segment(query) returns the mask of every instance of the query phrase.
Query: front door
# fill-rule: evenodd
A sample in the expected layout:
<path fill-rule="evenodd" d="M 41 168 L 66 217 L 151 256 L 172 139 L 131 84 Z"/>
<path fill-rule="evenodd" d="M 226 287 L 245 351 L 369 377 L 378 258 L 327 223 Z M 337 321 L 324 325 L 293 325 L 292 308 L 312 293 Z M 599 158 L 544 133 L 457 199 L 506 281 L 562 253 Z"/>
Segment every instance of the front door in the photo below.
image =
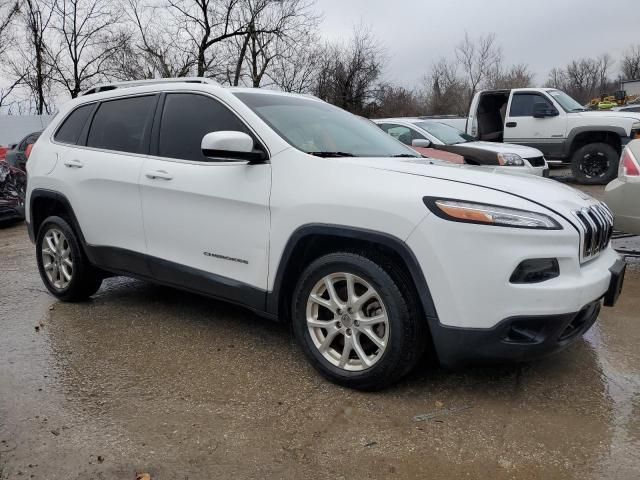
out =
<path fill-rule="evenodd" d="M 222 103 L 208 95 L 193 93 L 167 93 L 158 127 L 159 133 L 154 154 L 145 161 L 141 178 L 142 205 L 148 250 L 152 272 L 158 278 L 166 282 L 258 307 L 264 300 L 267 278 L 270 217 L 269 198 L 271 183 L 271 167 L 269 163 L 255 164 L 206 158 L 201 151 L 201 141 L 205 134 L 216 131 L 241 131 L 253 135 L 241 120 Z"/>
<path fill-rule="evenodd" d="M 513 94 L 507 110 L 504 133 L 504 142 L 530 146 L 538 149 L 548 156 L 555 156 L 562 155 L 564 143 L 566 136 L 567 122 L 566 115 L 560 115 L 541 118 L 534 118 L 533 113 L 535 104 L 542 103 L 549 109 L 559 110 L 547 96 L 537 92 L 520 92 Z"/>

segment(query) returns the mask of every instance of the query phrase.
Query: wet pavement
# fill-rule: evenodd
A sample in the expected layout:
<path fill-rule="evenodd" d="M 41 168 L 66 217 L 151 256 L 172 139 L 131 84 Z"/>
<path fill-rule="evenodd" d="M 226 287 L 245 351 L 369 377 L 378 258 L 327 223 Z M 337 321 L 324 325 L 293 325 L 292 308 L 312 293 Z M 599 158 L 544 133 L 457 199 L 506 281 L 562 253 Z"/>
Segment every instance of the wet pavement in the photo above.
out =
<path fill-rule="evenodd" d="M 33 248 L 23 224 L 0 228 L 0 479 L 135 479 L 136 473 L 148 472 L 153 479 L 274 478 L 351 478 L 636 479 L 640 473 L 640 262 L 631 260 L 622 297 L 614 309 L 604 309 L 599 320 L 582 341 L 552 357 L 525 365 L 479 366 L 451 373 L 425 362 L 404 382 L 381 393 L 354 392 L 325 382 L 308 366 L 288 329 L 230 305 L 123 277 L 108 279 L 92 301 L 78 304 L 61 304 L 46 292 L 37 273 Z"/>

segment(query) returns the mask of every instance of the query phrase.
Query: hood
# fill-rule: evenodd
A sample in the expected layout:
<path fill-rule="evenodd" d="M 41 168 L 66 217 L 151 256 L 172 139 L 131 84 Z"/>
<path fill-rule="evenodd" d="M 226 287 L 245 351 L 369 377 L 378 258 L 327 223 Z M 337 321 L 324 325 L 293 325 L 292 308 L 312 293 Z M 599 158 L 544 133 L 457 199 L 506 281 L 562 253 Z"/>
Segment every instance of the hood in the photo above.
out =
<path fill-rule="evenodd" d="M 410 158 L 345 158 L 341 161 L 348 161 L 354 164 L 384 170 L 439 179 L 443 180 L 470 184 L 479 187 L 497 190 L 523 198 L 544 206 L 563 215 L 567 219 L 572 219 L 572 211 L 599 202 L 592 197 L 585 193 L 554 180 L 525 174 L 509 173 L 502 169 L 489 170 L 469 165 L 456 165 L 445 162 L 432 161 L 428 159 Z"/>
<path fill-rule="evenodd" d="M 453 146 L 464 149 L 469 148 L 474 148 L 499 153 L 513 153 L 518 155 L 523 158 L 534 158 L 543 156 L 543 154 L 540 150 L 530 147 L 522 145 L 501 143 L 478 141 L 464 143 L 453 145 Z"/>
<path fill-rule="evenodd" d="M 636 121 L 640 121 L 640 112 L 629 112 L 607 111 L 588 111 L 584 112 L 576 112 L 568 114 L 574 116 L 572 115 L 580 116 L 588 118 L 628 118 L 632 119 Z"/>

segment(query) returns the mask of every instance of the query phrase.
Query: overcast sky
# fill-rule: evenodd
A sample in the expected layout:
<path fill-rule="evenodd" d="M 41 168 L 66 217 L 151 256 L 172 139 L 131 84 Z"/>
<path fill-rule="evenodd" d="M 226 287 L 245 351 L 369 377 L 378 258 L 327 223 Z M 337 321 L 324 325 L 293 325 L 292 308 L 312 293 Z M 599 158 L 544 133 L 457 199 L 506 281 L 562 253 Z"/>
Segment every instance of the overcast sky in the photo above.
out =
<path fill-rule="evenodd" d="M 494 32 L 504 52 L 505 63 L 526 63 L 536 75 L 535 84 L 543 84 L 551 67 L 564 65 L 572 59 L 609 53 L 617 61 L 613 68 L 618 73 L 620 55 L 632 43 L 640 44 L 640 0 L 430 0 L 317 0 L 318 8 L 325 14 L 321 29 L 323 36 L 329 39 L 347 38 L 355 24 L 368 26 L 385 47 L 387 58 L 385 78 L 408 87 L 417 86 L 432 63 L 442 56 L 453 56 L 455 47 L 464 36 L 465 29 L 473 37 Z"/>

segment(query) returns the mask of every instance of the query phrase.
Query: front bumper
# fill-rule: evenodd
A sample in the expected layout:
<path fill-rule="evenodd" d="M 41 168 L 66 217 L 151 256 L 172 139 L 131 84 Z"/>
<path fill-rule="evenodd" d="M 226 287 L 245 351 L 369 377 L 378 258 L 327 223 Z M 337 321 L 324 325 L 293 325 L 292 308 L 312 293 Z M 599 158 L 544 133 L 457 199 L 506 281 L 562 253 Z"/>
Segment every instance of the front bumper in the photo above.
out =
<path fill-rule="evenodd" d="M 25 211 L 24 206 L 20 205 L 6 205 L 0 204 L 0 220 L 4 221 L 8 220 L 21 219 L 25 219 Z"/>
<path fill-rule="evenodd" d="M 493 328 L 479 330 L 454 328 L 443 326 L 432 328 L 433 340 L 436 346 L 440 363 L 449 368 L 458 367 L 474 361 L 494 362 L 499 361 L 530 361 L 560 351 L 581 337 L 596 322 L 601 306 L 601 301 L 597 300 L 586 305 L 577 312 L 556 315 L 512 317 L 501 322 Z"/>
<path fill-rule="evenodd" d="M 449 327 L 442 325 L 431 326 L 432 336 L 441 364 L 447 367 L 455 367 L 475 361 L 530 361 L 560 351 L 579 339 L 590 329 L 597 319 L 603 302 L 600 298 L 587 304 L 578 311 L 566 314 L 531 316 L 518 316 L 505 319 L 492 328 L 486 329 L 470 329 Z M 604 296 L 604 306 L 614 306 L 622 288 L 626 266 L 624 261 L 619 260 L 610 268 L 611 280 L 607 291 Z"/>

